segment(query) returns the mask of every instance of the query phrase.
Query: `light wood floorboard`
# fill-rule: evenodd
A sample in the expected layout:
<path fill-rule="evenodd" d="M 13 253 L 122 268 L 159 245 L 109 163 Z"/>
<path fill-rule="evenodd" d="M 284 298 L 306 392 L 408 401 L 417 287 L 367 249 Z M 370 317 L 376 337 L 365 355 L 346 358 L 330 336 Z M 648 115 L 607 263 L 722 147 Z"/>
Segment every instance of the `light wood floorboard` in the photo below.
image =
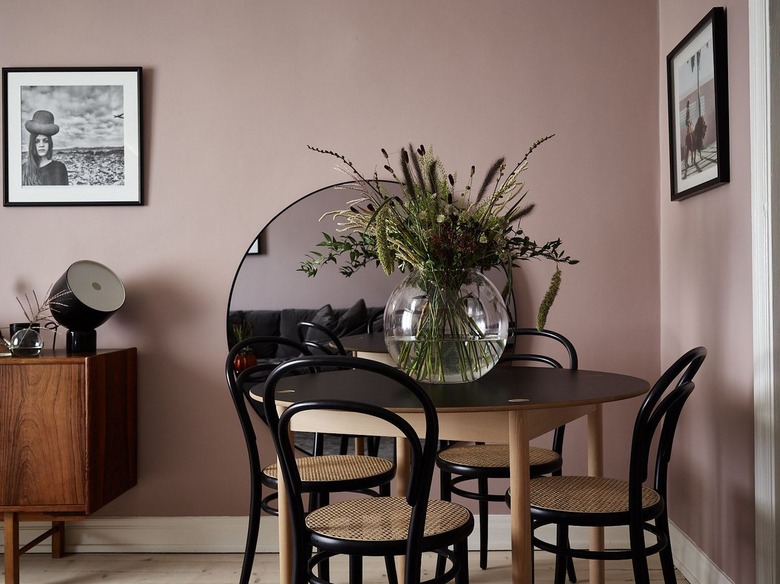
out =
<path fill-rule="evenodd" d="M 70 554 L 60 559 L 53 559 L 46 554 L 30 553 L 21 557 L 21 584 L 86 584 L 109 583 L 157 584 L 236 584 L 240 573 L 241 555 L 234 554 Z M 477 553 L 470 553 L 471 583 L 476 584 L 507 584 L 511 579 L 509 552 L 490 552 L 488 571 L 479 570 Z M 278 556 L 274 554 L 257 554 L 254 566 L 252 584 L 278 584 Z M 553 557 L 538 551 L 535 556 L 536 584 L 549 584 L 553 582 Z M 629 562 L 607 562 L 607 583 L 628 583 L 634 581 Z M 386 583 L 383 560 L 366 559 L 365 584 Z M 657 558 L 651 558 L 651 582 L 663 582 Z M 579 582 L 588 583 L 587 562 L 576 563 Z M 331 577 L 338 582 L 345 582 L 345 568 L 334 563 Z M 682 584 L 687 582 L 678 572 L 677 579 Z M 426 560 L 427 570 L 433 566 Z"/>

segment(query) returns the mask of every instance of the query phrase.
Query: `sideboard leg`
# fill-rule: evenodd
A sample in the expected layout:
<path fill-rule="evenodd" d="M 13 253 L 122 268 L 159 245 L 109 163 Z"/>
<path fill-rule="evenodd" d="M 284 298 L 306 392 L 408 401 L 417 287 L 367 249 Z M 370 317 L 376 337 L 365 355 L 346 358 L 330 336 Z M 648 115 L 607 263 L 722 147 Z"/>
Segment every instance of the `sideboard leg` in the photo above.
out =
<path fill-rule="evenodd" d="M 19 549 L 19 520 L 18 513 L 14 512 L 4 512 L 4 554 L 5 584 L 19 584 L 19 558 L 20 554 Z"/>
<path fill-rule="evenodd" d="M 51 548 L 52 558 L 58 559 L 63 557 L 65 544 L 65 521 L 52 521 L 52 535 Z"/>

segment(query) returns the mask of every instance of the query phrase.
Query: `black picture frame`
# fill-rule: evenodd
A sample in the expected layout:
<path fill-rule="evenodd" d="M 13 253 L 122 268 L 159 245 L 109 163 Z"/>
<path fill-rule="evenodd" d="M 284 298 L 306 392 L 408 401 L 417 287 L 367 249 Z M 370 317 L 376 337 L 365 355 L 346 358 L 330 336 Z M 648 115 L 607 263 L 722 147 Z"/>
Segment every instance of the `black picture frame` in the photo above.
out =
<path fill-rule="evenodd" d="M 681 200 L 729 182 L 730 176 L 728 99 L 727 36 L 726 10 L 715 6 L 667 56 L 668 109 L 669 127 L 671 194 L 672 201 Z"/>
<path fill-rule="evenodd" d="M 4 206 L 115 205 L 143 205 L 143 148 L 142 67 L 26 68 L 2 68 L 4 175 Z M 31 149 L 40 149 L 33 158 L 35 164 L 28 164 Z"/>

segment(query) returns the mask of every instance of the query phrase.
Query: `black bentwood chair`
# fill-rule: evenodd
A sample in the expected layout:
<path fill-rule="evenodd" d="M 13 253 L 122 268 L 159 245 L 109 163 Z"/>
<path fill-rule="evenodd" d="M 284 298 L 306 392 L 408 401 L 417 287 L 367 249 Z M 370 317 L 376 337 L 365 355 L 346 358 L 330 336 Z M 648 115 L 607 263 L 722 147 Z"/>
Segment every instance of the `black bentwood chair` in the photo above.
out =
<path fill-rule="evenodd" d="M 628 481 L 598 477 L 555 476 L 532 479 L 530 499 L 533 529 L 552 523 L 557 526 L 556 545 L 533 537 L 534 545 L 556 554 L 556 584 L 564 583 L 563 564 L 565 556 L 589 559 L 632 559 L 635 583 L 649 584 L 647 556 L 659 552 L 665 584 L 676 582 L 667 518 L 667 474 L 674 435 L 682 408 L 694 388 L 693 378 L 706 356 L 706 348 L 698 347 L 684 354 L 659 378 L 643 402 L 635 422 L 632 440 Z M 630 549 L 597 551 L 570 548 L 567 542 L 569 526 L 628 526 L 630 535 Z M 661 428 L 655 454 L 655 469 L 652 486 L 646 486 L 654 436 Z M 654 542 L 646 546 L 644 531 L 654 535 Z"/>
<path fill-rule="evenodd" d="M 297 332 L 300 343 L 304 345 L 311 355 L 338 355 L 347 356 L 347 352 L 337 335 L 330 329 L 319 323 L 303 321 L 297 324 Z M 340 443 L 340 453 L 345 455 L 348 451 L 350 438 L 354 439 L 356 452 L 362 453 L 363 444 L 367 445 L 368 455 L 377 456 L 379 452 L 380 437 L 362 437 L 346 435 L 342 435 Z"/>
<path fill-rule="evenodd" d="M 487 480 L 509 478 L 509 448 L 507 444 L 487 444 L 457 443 L 440 451 L 436 461 L 441 473 L 441 499 L 450 501 L 453 494 L 478 501 L 480 536 L 480 569 L 487 569 L 488 541 L 488 501 L 505 501 L 505 491 L 490 494 Z M 535 446 L 530 447 L 530 471 L 532 478 L 550 473 L 560 475 L 563 461 L 562 455 L 565 425 L 554 430 L 552 449 L 548 449 Z M 564 365 L 573 370 L 578 369 L 578 356 L 572 343 L 564 336 L 554 331 L 531 328 L 515 328 L 510 333 L 515 349 L 519 351 L 520 337 L 540 338 L 552 341 L 551 349 L 562 346 L 568 358 Z M 564 368 L 562 362 L 547 354 L 532 352 L 504 355 L 500 362 L 508 366 L 516 362 L 537 363 L 556 368 Z M 465 489 L 459 485 L 464 482 L 476 480 L 477 491 Z M 573 562 L 569 562 L 569 575 L 572 582 L 577 582 Z"/>
<path fill-rule="evenodd" d="M 313 574 L 314 568 L 321 562 L 335 555 L 348 555 L 350 559 L 350 581 L 357 583 L 363 556 L 406 556 L 404 583 L 417 584 L 421 582 L 421 555 L 425 552 L 433 552 L 447 557 L 452 563 L 446 573 L 427 581 L 432 584 L 454 581 L 463 584 L 468 583 L 468 556 L 467 539 L 473 528 L 473 516 L 466 508 L 449 502 L 429 500 L 438 436 L 438 418 L 431 399 L 418 383 L 397 369 L 375 361 L 352 357 L 311 356 L 295 359 L 281 365 L 272 372 L 265 385 L 264 406 L 282 468 L 283 479 L 289 495 L 294 551 L 293 584 L 322 583 Z M 408 440 L 411 453 L 411 467 L 408 490 L 404 496 L 352 499 L 321 507 L 305 515 L 302 497 L 310 488 L 301 478 L 295 459 L 289 432 L 291 421 L 296 415 L 313 410 L 354 413 L 376 418 L 376 424 L 387 424 Z M 279 417 L 276 407 L 276 388 L 280 380 L 288 375 L 333 366 L 352 368 L 336 372 L 323 372 L 316 375 L 337 377 L 334 383 L 343 384 L 349 376 L 362 386 L 374 380 L 371 396 L 376 399 L 387 385 L 380 377 L 390 379 L 393 392 L 404 391 L 422 410 L 425 422 L 424 443 L 411 425 L 400 416 L 387 409 L 361 401 L 358 394 L 354 400 L 316 400 L 299 402 L 288 406 Z M 318 552 L 310 556 L 311 547 L 317 548 Z M 454 553 L 447 550 L 454 545 Z"/>
<path fill-rule="evenodd" d="M 278 360 L 268 360 L 241 372 L 237 377 L 233 362 L 244 347 L 251 345 L 256 347 L 263 344 L 285 345 L 305 355 L 307 350 L 299 343 L 280 337 L 258 336 L 241 341 L 232 348 L 226 360 L 226 379 L 237 413 L 245 440 L 250 462 L 250 505 L 248 530 L 241 575 L 239 582 L 245 584 L 249 583 L 258 538 L 261 509 L 274 516 L 279 513 L 270 503 L 277 498 L 278 480 L 278 469 L 275 463 L 265 467 L 261 465 L 256 433 L 249 412 L 251 407 L 265 423 L 265 412 L 261 404 L 249 396 L 250 387 L 261 383 L 278 364 Z M 306 456 L 299 459 L 300 473 L 308 488 L 315 495 L 311 497 L 311 508 L 327 503 L 329 492 L 354 491 L 363 492 L 367 489 L 379 487 L 379 494 L 388 494 L 390 481 L 395 473 L 395 464 L 387 459 L 365 456 Z M 272 494 L 262 497 L 263 486 L 272 490 Z"/>
<path fill-rule="evenodd" d="M 297 324 L 297 330 L 299 341 L 306 346 L 310 354 L 316 355 L 320 354 L 329 355 L 347 355 L 346 351 L 336 334 L 325 326 L 319 323 L 303 321 Z"/>

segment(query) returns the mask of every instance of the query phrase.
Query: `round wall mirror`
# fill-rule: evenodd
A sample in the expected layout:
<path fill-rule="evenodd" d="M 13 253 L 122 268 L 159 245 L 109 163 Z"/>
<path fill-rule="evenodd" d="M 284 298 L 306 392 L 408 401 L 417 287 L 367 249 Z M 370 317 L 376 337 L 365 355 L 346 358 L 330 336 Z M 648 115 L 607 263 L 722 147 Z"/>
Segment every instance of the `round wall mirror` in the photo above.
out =
<path fill-rule="evenodd" d="M 274 333 L 273 319 L 284 317 L 310 317 L 330 307 L 338 316 L 352 309 L 350 316 L 358 316 L 338 332 L 350 333 L 360 328 L 361 305 L 365 305 L 368 317 L 374 319 L 381 312 L 390 293 L 403 276 L 400 272 L 387 276 L 381 268 L 372 264 L 364 267 L 348 278 L 340 274 L 337 265 L 329 264 L 323 267 L 315 277 L 310 277 L 298 269 L 301 263 L 323 238 L 322 232 L 337 236 L 337 223 L 330 217 L 322 218 L 323 214 L 333 210 L 347 208 L 349 201 L 357 198 L 357 191 L 347 188 L 350 183 L 340 183 L 314 191 L 293 203 L 273 218 L 250 245 L 240 264 L 233 283 L 228 307 L 227 334 L 229 346 L 234 342 L 233 324 L 242 320 L 249 323 L 254 335 L 284 334 L 287 322 L 280 322 L 281 329 Z M 382 181 L 386 189 L 400 191 L 400 187 L 392 181 Z"/>
<path fill-rule="evenodd" d="M 323 320 L 336 325 L 336 334 L 362 334 L 381 321 L 381 315 L 387 299 L 404 274 L 396 272 L 388 276 L 380 267 L 373 264 L 363 267 L 350 277 L 341 275 L 338 265 L 330 264 L 323 266 L 314 278 L 299 270 L 301 263 L 323 238 L 323 232 L 337 236 L 337 224 L 332 217 L 322 217 L 327 212 L 348 207 L 348 202 L 359 197 L 359 193 L 349 187 L 352 183 L 346 182 L 325 187 L 306 195 L 283 210 L 260 231 L 241 261 L 232 286 L 227 315 L 227 346 L 232 346 L 236 340 L 234 324 L 248 323 L 252 335 L 283 336 L 297 340 L 296 324 L 302 320 Z M 491 270 L 488 275 L 500 290 L 507 281 L 500 270 Z M 392 181 L 381 181 L 385 188 L 400 195 L 400 185 Z M 515 314 L 510 309 L 510 319 Z"/>

